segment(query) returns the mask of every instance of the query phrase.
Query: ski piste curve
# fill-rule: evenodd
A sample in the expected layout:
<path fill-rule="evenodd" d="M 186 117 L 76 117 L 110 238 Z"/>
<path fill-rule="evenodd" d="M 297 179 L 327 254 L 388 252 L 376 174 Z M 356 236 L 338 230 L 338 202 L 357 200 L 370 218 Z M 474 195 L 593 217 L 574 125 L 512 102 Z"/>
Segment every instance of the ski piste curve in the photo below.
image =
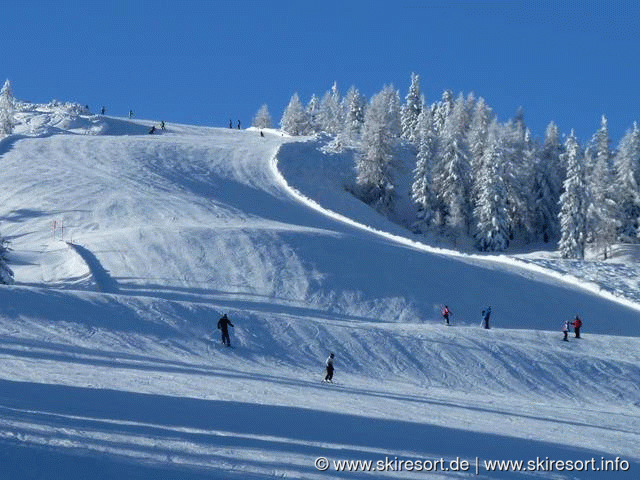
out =
<path fill-rule="evenodd" d="M 283 188 L 296 200 L 310 208 L 334 220 L 413 249 L 427 253 L 445 256 L 461 260 L 471 260 L 476 262 L 480 265 L 498 264 L 517 268 L 524 272 L 530 272 L 551 278 L 600 297 L 640 312 L 640 303 L 631 300 L 614 294 L 604 289 L 594 282 L 589 282 L 571 275 L 564 274 L 505 255 L 496 255 L 486 256 L 463 253 L 455 250 L 438 247 L 434 247 L 406 237 L 377 229 L 322 206 L 318 202 L 307 196 L 294 187 L 290 185 L 278 167 L 278 153 L 270 160 L 270 167 L 274 176 Z"/>

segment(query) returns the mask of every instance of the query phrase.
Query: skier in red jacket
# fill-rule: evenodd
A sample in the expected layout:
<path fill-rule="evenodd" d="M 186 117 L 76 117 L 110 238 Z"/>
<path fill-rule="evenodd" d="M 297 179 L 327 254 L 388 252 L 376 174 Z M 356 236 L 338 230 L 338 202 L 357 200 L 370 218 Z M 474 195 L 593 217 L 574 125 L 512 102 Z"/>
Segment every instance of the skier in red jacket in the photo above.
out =
<path fill-rule="evenodd" d="M 445 305 L 442 310 L 442 315 L 445 321 L 445 322 L 446 325 L 450 325 L 449 319 L 449 315 L 453 314 L 452 313 L 449 309 L 447 305 Z"/>
<path fill-rule="evenodd" d="M 579 315 L 576 315 L 575 319 L 572 321 L 571 325 L 573 326 L 575 334 L 575 338 L 580 338 L 580 330 L 583 324 L 582 320 L 580 319 Z"/>

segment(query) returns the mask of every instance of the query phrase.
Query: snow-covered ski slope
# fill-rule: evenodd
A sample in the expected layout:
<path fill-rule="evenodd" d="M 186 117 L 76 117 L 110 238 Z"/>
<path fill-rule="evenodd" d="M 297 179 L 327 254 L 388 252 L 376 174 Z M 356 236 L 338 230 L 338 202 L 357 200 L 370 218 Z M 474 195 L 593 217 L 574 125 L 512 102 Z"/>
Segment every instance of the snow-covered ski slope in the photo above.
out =
<path fill-rule="evenodd" d="M 516 261 L 449 254 L 410 243 L 403 232 L 345 193 L 338 155 L 321 154 L 319 141 L 288 138 L 275 131 L 259 132 L 172 125 L 157 135 L 146 134 L 152 122 L 78 116 L 62 122 L 55 111 L 25 111 L 17 135 L 0 141 L 0 232 L 11 240 L 16 285 L 0 289 L 0 478 L 46 478 L 67 479 L 424 478 L 426 472 L 322 472 L 314 467 L 315 458 L 364 460 L 405 459 L 415 460 L 466 459 L 474 464 L 468 472 L 430 472 L 432 478 L 637 478 L 640 466 L 640 307 L 554 274 L 524 268 Z M 629 472 L 487 472 L 476 460 L 582 460 L 620 457 L 629 463 Z M 582 340 L 561 341 L 560 324 L 580 312 L 585 322 Z M 232 318 L 232 349 L 221 347 L 215 324 L 224 311 Z M 335 386 L 321 383 L 324 361 L 331 350 L 336 354 Z M 481 309 L 492 305 L 492 330 L 479 329 Z M 452 327 L 443 326 L 438 312 L 444 302 L 453 310 Z"/>

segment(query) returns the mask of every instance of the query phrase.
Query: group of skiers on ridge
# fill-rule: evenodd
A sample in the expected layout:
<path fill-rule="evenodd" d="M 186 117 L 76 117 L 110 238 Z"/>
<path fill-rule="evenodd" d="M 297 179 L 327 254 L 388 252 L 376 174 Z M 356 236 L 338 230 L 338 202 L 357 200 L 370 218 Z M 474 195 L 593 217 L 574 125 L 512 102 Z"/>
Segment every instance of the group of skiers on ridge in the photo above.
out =
<path fill-rule="evenodd" d="M 491 313 L 491 306 L 488 306 L 486 309 L 482 310 L 482 321 L 481 326 L 486 329 L 489 329 L 489 321 Z M 449 318 L 453 313 L 446 304 L 442 308 L 441 313 L 446 325 L 450 325 L 450 320 Z"/>
<path fill-rule="evenodd" d="M 223 345 L 230 347 L 230 339 L 228 326 L 235 327 L 228 318 L 226 313 L 218 320 L 217 327 L 221 332 L 221 340 Z M 575 338 L 580 338 L 580 330 L 583 324 L 579 315 L 576 315 L 573 321 L 564 321 L 562 330 L 564 335 L 563 341 L 568 341 L 569 326 L 574 327 Z M 329 382 L 333 383 L 334 365 L 335 354 L 331 352 L 325 363 L 325 374 L 323 382 Z M 482 311 L 482 328 L 489 329 L 489 323 L 491 312 L 491 306 L 488 307 Z M 446 325 L 450 325 L 450 317 L 453 313 L 446 304 L 444 305 L 441 312 Z"/>
<path fill-rule="evenodd" d="M 575 334 L 575 338 L 580 338 L 580 330 L 583 324 L 583 323 L 579 315 L 576 315 L 574 319 L 570 322 L 567 320 L 563 322 L 562 332 L 564 336 L 562 341 L 568 341 L 568 334 L 570 330 L 570 326 L 573 327 Z M 489 329 L 489 323 L 491 312 L 491 306 L 488 306 L 486 309 L 482 310 L 482 319 L 481 326 L 486 329 Z M 444 305 L 441 311 L 441 313 L 446 325 L 450 325 L 450 320 L 449 318 L 452 312 L 447 305 Z"/>

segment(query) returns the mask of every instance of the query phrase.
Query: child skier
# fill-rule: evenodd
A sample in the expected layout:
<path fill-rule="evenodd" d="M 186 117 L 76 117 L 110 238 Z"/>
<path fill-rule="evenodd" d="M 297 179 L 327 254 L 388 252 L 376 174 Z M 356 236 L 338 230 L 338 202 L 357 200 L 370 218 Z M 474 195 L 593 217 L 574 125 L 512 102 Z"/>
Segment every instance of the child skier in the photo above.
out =
<path fill-rule="evenodd" d="M 563 327 L 562 331 L 564 335 L 563 341 L 568 341 L 569 325 L 569 323 L 566 319 L 563 323 Z"/>

